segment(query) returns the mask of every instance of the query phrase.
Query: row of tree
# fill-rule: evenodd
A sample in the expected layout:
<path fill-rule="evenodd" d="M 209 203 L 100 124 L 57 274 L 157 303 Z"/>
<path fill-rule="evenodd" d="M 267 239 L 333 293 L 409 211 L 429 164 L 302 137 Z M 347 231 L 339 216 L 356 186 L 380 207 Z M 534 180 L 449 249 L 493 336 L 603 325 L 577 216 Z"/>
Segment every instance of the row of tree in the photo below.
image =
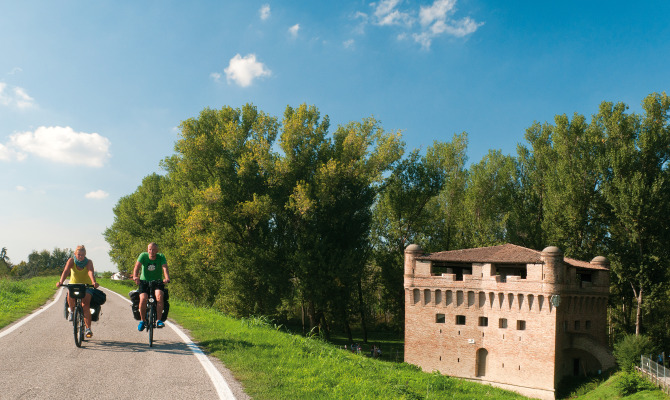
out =
<path fill-rule="evenodd" d="M 37 276 L 56 275 L 60 275 L 68 259 L 75 253 L 70 249 L 62 249 L 56 248 L 50 252 L 46 250 L 39 251 L 32 251 L 29 255 L 27 261 L 22 261 L 16 264 L 12 263 L 8 255 L 8 251 L 6 247 L 0 248 L 0 277 L 29 278 Z"/>
<path fill-rule="evenodd" d="M 374 118 L 342 125 L 329 134 L 329 119 L 312 106 L 287 107 L 281 122 L 249 105 L 236 109 L 207 110 L 181 124 L 181 139 L 175 144 L 175 154 L 161 162 L 166 173 L 146 176 L 136 191 L 120 200 L 114 210 L 115 222 L 103 233 L 111 247 L 110 255 L 120 271 L 131 272 L 136 257 L 150 241 L 158 241 L 170 260 L 174 291 L 196 303 L 210 305 L 234 315 L 302 316 L 305 327 L 321 329 L 326 335 L 334 325 L 350 332 L 350 322 L 360 323 L 364 330 L 371 321 L 402 328 L 404 300 L 402 281 L 404 248 L 412 242 L 434 251 L 512 243 L 539 250 L 551 244 L 561 247 L 567 256 L 587 260 L 602 254 L 612 261 L 611 333 L 643 330 L 667 342 L 668 323 L 656 317 L 670 308 L 667 293 L 669 235 L 665 218 L 670 209 L 668 158 L 670 154 L 669 99 L 664 93 L 650 95 L 642 101 L 643 114 L 629 113 L 626 105 L 604 102 L 590 121 L 580 115 L 557 115 L 553 123 L 536 123 L 526 130 L 526 144 L 519 145 L 516 157 L 491 150 L 479 163 L 467 164 L 468 134 L 455 134 L 450 142 L 435 142 L 423 152 L 416 150 L 407 154 L 399 132 L 386 132 Z"/>

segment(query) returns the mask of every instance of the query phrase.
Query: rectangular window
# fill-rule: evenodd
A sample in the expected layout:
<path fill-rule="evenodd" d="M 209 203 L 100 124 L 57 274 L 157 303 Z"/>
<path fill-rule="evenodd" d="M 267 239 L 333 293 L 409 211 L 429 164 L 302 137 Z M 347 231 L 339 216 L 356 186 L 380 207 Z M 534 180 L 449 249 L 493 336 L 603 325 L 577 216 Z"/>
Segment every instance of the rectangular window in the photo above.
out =
<path fill-rule="evenodd" d="M 499 328 L 503 329 L 507 329 L 507 319 L 505 318 L 500 318 L 499 321 Z"/>
<path fill-rule="evenodd" d="M 581 330 L 580 329 L 580 321 L 578 320 L 577 319 L 574 323 L 574 327 L 575 331 Z"/>
<path fill-rule="evenodd" d="M 480 327 L 484 327 L 488 326 L 488 318 L 486 317 L 479 317 L 479 325 Z"/>
<path fill-rule="evenodd" d="M 456 315 L 456 325 L 465 325 L 466 323 L 466 317 L 463 315 Z"/>
<path fill-rule="evenodd" d="M 445 314 L 436 314 L 436 323 L 445 323 Z"/>
<path fill-rule="evenodd" d="M 526 328 L 526 321 L 524 320 L 517 320 L 517 330 L 525 330 Z"/>
<path fill-rule="evenodd" d="M 591 328 L 591 322 L 592 321 L 589 320 L 585 321 L 585 328 L 586 330 L 590 330 Z"/>

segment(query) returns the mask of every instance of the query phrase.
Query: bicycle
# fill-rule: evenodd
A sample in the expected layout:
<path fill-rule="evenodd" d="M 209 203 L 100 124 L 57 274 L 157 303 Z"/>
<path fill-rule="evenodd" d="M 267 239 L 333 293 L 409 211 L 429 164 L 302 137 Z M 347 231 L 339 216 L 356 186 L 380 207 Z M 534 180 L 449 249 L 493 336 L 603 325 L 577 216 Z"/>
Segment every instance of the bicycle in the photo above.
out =
<path fill-rule="evenodd" d="M 73 330 L 75 343 L 77 347 L 81 347 L 82 342 L 85 334 L 85 328 L 83 308 L 82 300 L 86 295 L 86 289 L 89 287 L 93 288 L 95 286 L 88 284 L 64 284 L 61 286 L 69 288 L 68 289 L 70 297 L 75 299 L 76 303 L 75 307 L 73 311 L 73 316 L 72 320 L 73 324 Z"/>
<path fill-rule="evenodd" d="M 149 287 L 149 293 L 147 303 L 147 309 L 146 313 L 147 323 L 146 328 L 149 334 L 149 342 L 151 348 L 153 344 L 154 329 L 156 328 L 157 318 L 157 302 L 155 298 L 155 291 L 159 286 L 163 282 L 159 280 L 148 281 Z"/>

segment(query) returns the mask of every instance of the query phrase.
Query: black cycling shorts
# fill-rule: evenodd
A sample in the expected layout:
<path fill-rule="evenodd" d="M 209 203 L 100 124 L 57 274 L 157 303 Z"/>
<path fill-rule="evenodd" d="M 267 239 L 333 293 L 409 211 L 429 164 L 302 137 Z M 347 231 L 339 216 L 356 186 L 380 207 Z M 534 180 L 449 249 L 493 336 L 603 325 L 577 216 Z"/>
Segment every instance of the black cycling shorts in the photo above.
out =
<path fill-rule="evenodd" d="M 140 280 L 138 290 L 139 293 L 142 293 L 149 294 L 149 281 L 144 280 Z M 159 290 L 164 291 L 165 287 L 163 282 L 159 282 L 158 284 L 155 284 L 155 289 Z"/>

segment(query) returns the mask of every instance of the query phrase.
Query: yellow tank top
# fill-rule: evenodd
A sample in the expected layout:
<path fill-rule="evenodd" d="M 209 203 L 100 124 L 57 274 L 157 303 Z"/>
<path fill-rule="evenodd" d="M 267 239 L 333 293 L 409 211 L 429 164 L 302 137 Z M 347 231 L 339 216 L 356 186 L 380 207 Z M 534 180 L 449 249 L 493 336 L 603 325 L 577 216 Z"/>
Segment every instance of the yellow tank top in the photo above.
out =
<path fill-rule="evenodd" d="M 74 263 L 71 269 L 71 273 L 69 283 L 74 283 L 93 284 L 88 274 L 88 268 L 86 267 L 80 270 Z"/>

